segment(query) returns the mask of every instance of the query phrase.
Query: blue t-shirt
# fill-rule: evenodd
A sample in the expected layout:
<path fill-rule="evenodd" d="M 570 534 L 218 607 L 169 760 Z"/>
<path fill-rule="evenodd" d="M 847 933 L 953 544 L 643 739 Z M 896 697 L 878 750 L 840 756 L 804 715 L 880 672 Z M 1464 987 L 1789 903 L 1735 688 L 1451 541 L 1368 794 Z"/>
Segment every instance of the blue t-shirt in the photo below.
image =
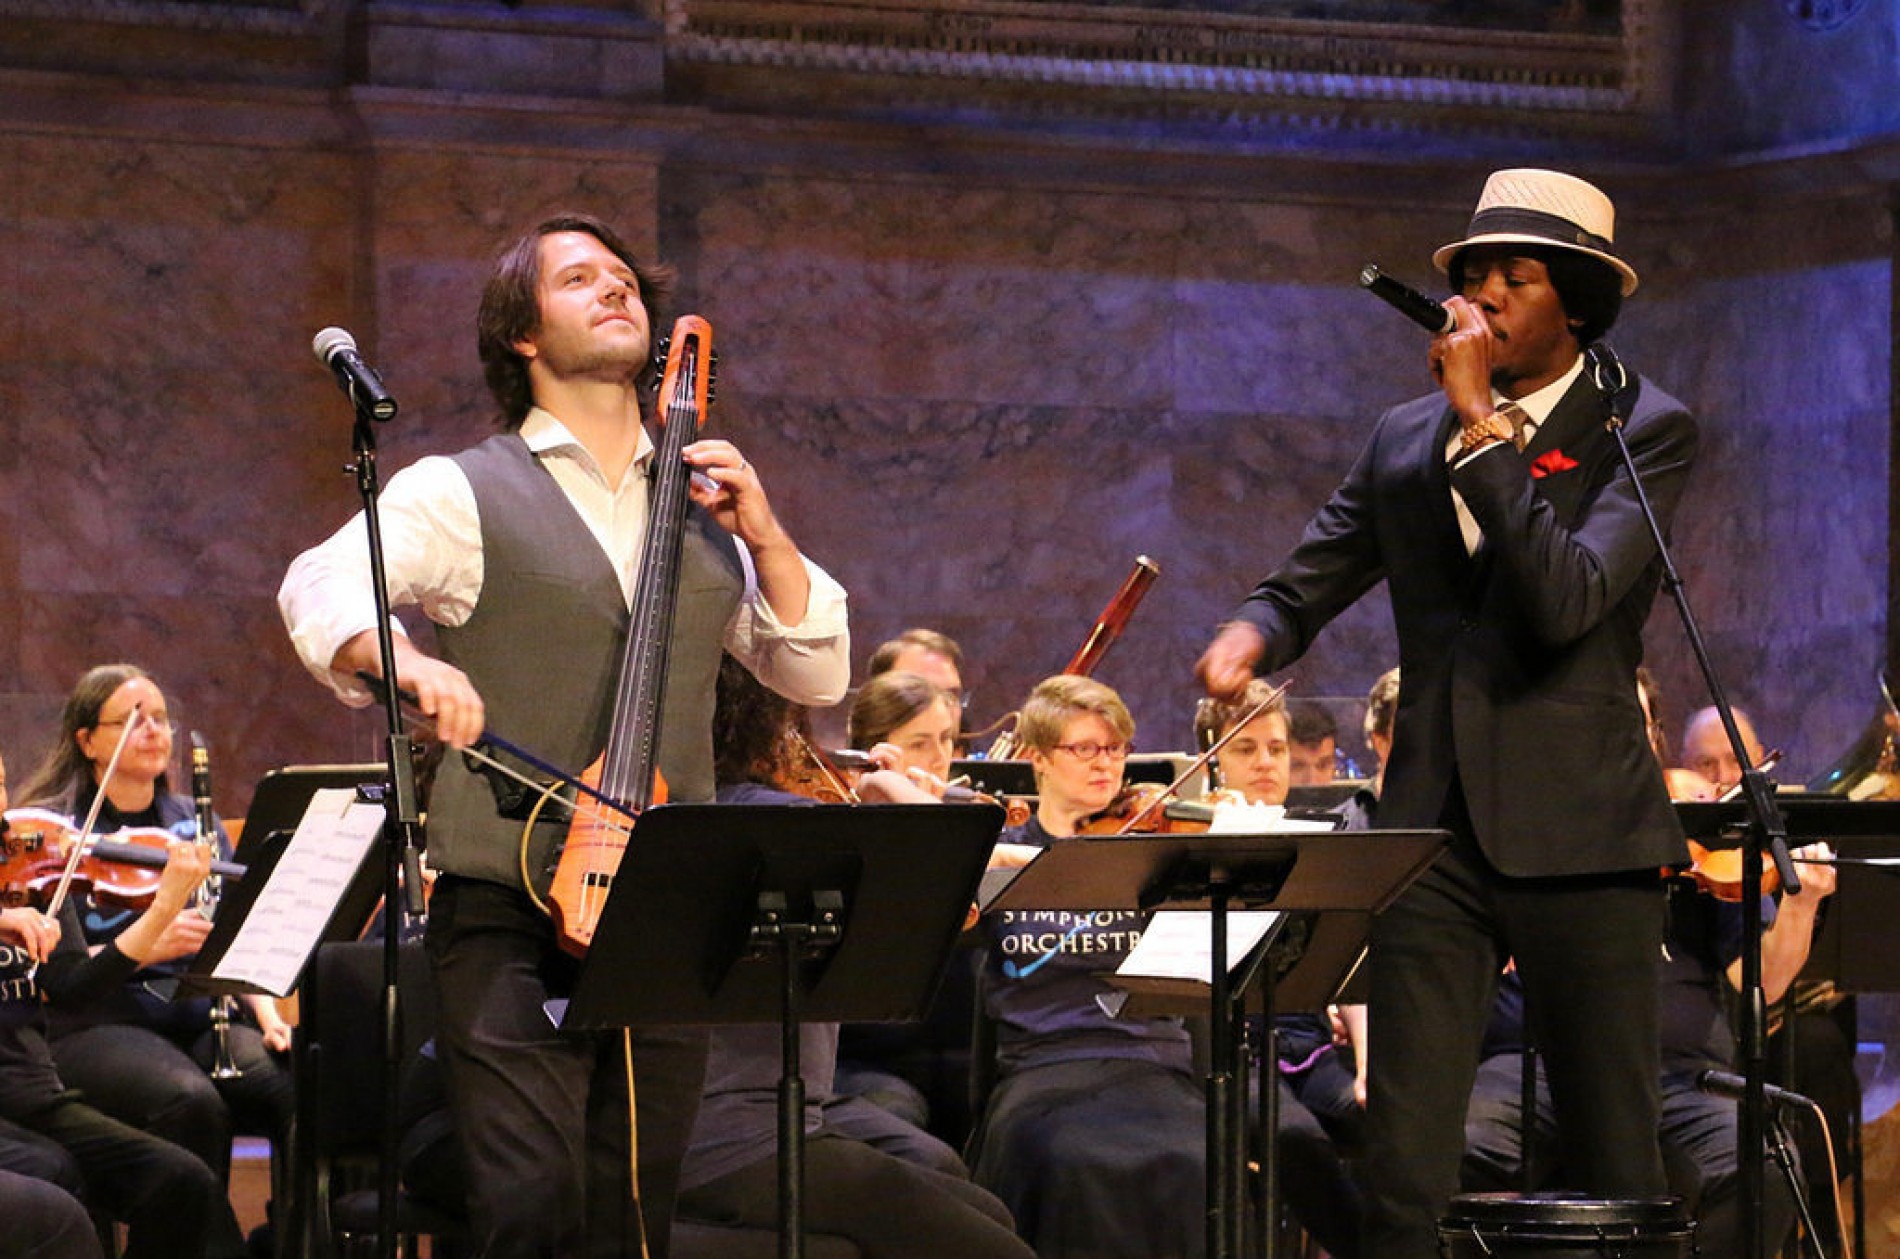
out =
<path fill-rule="evenodd" d="M 1187 1032 L 1179 1018 L 1119 1018 L 1112 1015 L 1124 995 L 1103 978 L 1115 970 L 1139 940 L 1151 915 L 1140 911 L 1005 911 L 991 914 L 983 921 L 989 944 L 985 965 L 985 1007 L 997 1030 L 999 1070 L 1005 1073 L 1047 1063 L 1093 1058 L 1138 1059 L 1192 1074 L 1191 1051 Z M 1000 841 L 1044 847 L 1054 840 L 1033 817 L 1026 825 L 1003 832 Z"/>

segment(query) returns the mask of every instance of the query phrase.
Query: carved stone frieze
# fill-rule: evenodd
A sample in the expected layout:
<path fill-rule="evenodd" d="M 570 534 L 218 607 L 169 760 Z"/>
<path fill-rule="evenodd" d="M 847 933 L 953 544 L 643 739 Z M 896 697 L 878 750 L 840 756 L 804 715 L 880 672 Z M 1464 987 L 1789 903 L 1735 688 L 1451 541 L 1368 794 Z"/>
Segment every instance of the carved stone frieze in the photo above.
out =
<path fill-rule="evenodd" d="M 825 76 L 855 75 L 870 83 L 933 80 L 989 85 L 1018 101 L 1042 87 L 1072 110 L 1090 97 L 1220 100 L 1257 114 L 1276 101 L 1328 109 L 1355 104 L 1519 111 L 1542 115 L 1654 116 L 1668 104 L 1667 51 L 1651 11 L 1668 0 L 1625 0 L 1593 24 L 1466 25 L 1256 15 L 1290 6 L 1206 2 L 1153 8 L 1115 2 L 1050 4 L 972 0 L 953 6 L 922 0 L 666 0 L 669 60 L 703 67 L 716 89 L 719 67 L 770 67 Z M 1334 10 L 1385 11 L 1394 6 L 1339 4 Z M 782 76 L 781 91 L 796 95 L 800 76 Z M 1415 10 L 1481 9 L 1487 6 L 1414 5 Z M 1551 13 L 1584 5 L 1516 5 Z"/>

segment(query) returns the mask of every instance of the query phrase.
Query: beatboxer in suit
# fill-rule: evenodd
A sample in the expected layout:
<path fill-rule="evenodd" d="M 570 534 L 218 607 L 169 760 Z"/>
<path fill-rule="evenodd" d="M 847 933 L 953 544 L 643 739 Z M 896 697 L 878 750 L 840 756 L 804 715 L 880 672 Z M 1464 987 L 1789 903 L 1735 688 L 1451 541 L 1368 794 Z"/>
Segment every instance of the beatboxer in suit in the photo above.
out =
<path fill-rule="evenodd" d="M 1457 1186 L 1463 1119 L 1487 1008 L 1504 958 L 1514 955 L 1527 987 L 1532 1027 L 1546 1051 L 1554 1102 L 1577 1188 L 1607 1197 L 1661 1194 L 1665 1185 L 1658 1145 L 1657 965 L 1664 921 L 1659 866 L 1683 859 L 1684 841 L 1648 746 L 1634 686 L 1642 628 L 1658 584 L 1657 553 L 1605 423 L 1608 408 L 1586 372 L 1580 351 L 1609 328 L 1638 277 L 1614 252 L 1612 203 L 1593 185 L 1559 172 L 1507 169 L 1488 178 L 1466 235 L 1433 254 L 1458 294 L 1446 302 L 1456 325 L 1431 341 L 1427 362 L 1441 390 L 1387 411 L 1353 466 L 1284 564 L 1259 584 L 1210 645 L 1197 668 L 1211 693 L 1225 696 L 1299 658 L 1329 621 L 1381 580 L 1388 581 L 1404 680 L 1380 806 L 1382 826 L 1444 826 L 1454 837 L 1445 854 L 1373 924 L 1366 1254 L 1411 1259 L 1436 1255 L 1435 1220 Z M 1696 423 L 1680 404 L 1645 380 L 1626 431 L 1648 491 L 1666 526 L 1679 499 L 1697 447 Z"/>

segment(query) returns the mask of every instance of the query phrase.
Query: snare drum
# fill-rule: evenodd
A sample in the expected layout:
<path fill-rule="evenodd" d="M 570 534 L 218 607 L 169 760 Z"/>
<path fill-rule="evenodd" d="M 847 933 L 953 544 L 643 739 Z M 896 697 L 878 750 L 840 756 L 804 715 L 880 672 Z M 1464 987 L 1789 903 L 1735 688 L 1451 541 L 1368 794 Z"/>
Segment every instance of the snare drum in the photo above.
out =
<path fill-rule="evenodd" d="M 1569 1193 L 1512 1194 L 1484 1193 L 1455 1196 L 1438 1226 L 1440 1259 L 1694 1259 L 1694 1225 L 1683 1217 L 1679 1198 L 1600 1199 Z"/>

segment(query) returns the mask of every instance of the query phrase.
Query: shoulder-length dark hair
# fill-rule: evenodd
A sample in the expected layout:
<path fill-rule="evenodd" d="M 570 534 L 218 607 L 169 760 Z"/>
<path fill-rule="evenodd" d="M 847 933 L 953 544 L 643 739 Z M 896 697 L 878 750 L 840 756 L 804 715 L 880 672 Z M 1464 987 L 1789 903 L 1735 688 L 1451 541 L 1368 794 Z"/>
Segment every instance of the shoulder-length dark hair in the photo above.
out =
<path fill-rule="evenodd" d="M 566 211 L 547 218 L 509 245 L 499 256 L 483 291 L 478 316 L 478 351 L 488 388 L 500 408 L 504 429 L 517 430 L 533 405 L 527 360 L 513 347 L 539 328 L 540 241 L 547 235 L 575 231 L 593 236 L 634 272 L 651 337 L 665 335 L 660 320 L 672 296 L 677 273 L 669 265 L 641 263 L 614 230 L 595 216 Z M 651 364 L 636 379 L 643 387 L 658 375 Z"/>
<path fill-rule="evenodd" d="M 40 762 L 13 797 L 22 804 L 42 804 L 62 798 L 82 786 L 90 790 L 94 782 L 92 761 L 80 750 L 76 736 L 80 731 L 94 728 L 107 701 L 123 684 L 135 679 L 151 680 L 150 675 L 136 664 L 119 662 L 95 666 L 82 675 L 74 686 L 62 710 L 58 734 Z M 156 785 L 160 796 L 169 791 L 163 774 Z"/>

